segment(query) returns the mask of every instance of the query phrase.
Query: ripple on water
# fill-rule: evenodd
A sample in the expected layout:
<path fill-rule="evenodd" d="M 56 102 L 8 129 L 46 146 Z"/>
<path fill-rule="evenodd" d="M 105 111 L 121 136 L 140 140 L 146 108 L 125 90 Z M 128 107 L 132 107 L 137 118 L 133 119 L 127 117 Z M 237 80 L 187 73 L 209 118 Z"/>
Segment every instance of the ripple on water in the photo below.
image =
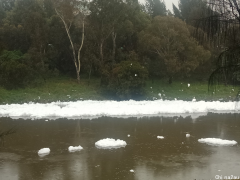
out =
<path fill-rule="evenodd" d="M 20 155 L 15 154 L 15 153 L 1 152 L 0 153 L 0 161 L 5 160 L 16 161 L 20 161 L 23 157 Z"/>

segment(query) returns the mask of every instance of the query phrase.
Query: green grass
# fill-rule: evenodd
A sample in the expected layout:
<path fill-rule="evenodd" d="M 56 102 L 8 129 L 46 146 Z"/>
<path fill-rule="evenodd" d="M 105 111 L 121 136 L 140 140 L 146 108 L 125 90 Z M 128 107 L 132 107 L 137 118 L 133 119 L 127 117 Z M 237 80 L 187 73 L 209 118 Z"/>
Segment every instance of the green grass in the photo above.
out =
<path fill-rule="evenodd" d="M 206 81 L 202 82 L 189 80 L 190 81 L 185 81 L 181 80 L 173 82 L 172 84 L 168 84 L 167 80 L 154 80 L 154 82 L 153 83 L 149 81 L 148 81 L 146 86 L 147 96 L 150 99 L 154 97 L 155 97 L 159 99 L 158 93 L 159 95 L 160 92 L 163 99 L 174 100 L 175 98 L 179 100 L 185 100 L 189 101 L 193 99 L 195 97 L 197 101 L 203 100 L 208 101 L 216 100 L 225 101 L 234 100 L 238 91 L 238 87 L 219 85 L 217 85 L 216 88 L 211 88 L 210 92 L 209 90 L 208 92 L 208 82 Z M 190 87 L 188 87 L 188 84 L 190 84 Z M 164 94 L 165 96 L 162 95 Z"/>
<path fill-rule="evenodd" d="M 80 84 L 77 83 L 75 79 L 68 77 L 60 77 L 47 80 L 47 82 L 40 86 L 36 87 L 30 87 L 23 89 L 11 90 L 7 90 L 0 87 L 0 104 L 21 103 L 33 102 L 46 103 L 56 101 L 68 101 L 85 100 L 89 99 L 94 100 L 105 100 L 110 98 L 102 93 L 100 85 L 100 79 L 91 79 L 91 80 L 88 86 L 88 79 L 82 79 Z M 208 87 L 207 82 L 185 81 L 174 81 L 171 85 L 167 83 L 167 80 L 154 80 L 154 84 L 149 80 L 146 84 L 145 91 L 146 89 L 146 95 L 141 98 L 143 100 L 153 100 L 154 97 L 159 98 L 158 94 L 161 93 L 163 99 L 173 100 L 176 98 L 179 100 L 192 100 L 194 96 L 198 100 L 196 101 L 203 100 L 209 101 L 221 99 L 225 101 L 234 100 L 238 89 L 231 86 L 218 86 L 215 92 L 208 92 Z M 188 83 L 190 83 L 190 87 L 188 87 Z"/>
<path fill-rule="evenodd" d="M 86 79 L 82 79 L 79 85 L 76 80 L 71 78 L 65 77 L 58 77 L 60 78 L 55 78 L 47 80 L 43 85 L 36 87 L 29 87 L 24 89 L 10 90 L 6 90 L 0 87 L 0 104 L 35 102 L 44 103 L 56 101 L 74 101 L 82 99 L 91 99 L 104 100 L 105 98 L 101 95 L 99 79 L 92 79 L 88 86 L 88 82 Z"/>

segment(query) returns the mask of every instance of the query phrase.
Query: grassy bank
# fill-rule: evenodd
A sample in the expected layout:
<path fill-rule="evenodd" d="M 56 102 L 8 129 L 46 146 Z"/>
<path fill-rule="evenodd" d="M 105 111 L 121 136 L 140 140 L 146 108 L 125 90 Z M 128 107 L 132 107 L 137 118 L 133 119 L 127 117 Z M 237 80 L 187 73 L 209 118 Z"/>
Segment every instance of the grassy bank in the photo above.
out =
<path fill-rule="evenodd" d="M 210 90 L 208 90 L 208 82 L 206 81 L 202 81 L 202 82 L 190 80 L 186 81 L 180 80 L 182 81 L 176 81 L 171 84 L 170 84 L 165 80 L 156 80 L 153 82 L 148 81 L 146 88 L 148 98 L 149 97 L 155 97 L 159 98 L 159 94 L 160 92 L 163 99 L 174 100 L 175 98 L 179 100 L 185 100 L 190 101 L 195 97 L 197 101 L 202 100 L 208 101 L 217 100 L 224 101 L 235 100 L 238 91 L 238 87 L 219 85 L 215 87 L 210 88 Z M 190 84 L 189 88 L 188 84 Z"/>
<path fill-rule="evenodd" d="M 89 99 L 94 100 L 106 100 L 111 98 L 103 94 L 100 85 L 100 79 L 91 79 L 90 84 L 87 79 L 82 79 L 80 84 L 77 83 L 76 80 L 68 77 L 60 77 L 47 80 L 46 82 L 40 86 L 36 87 L 29 87 L 24 89 L 10 90 L 6 90 L 0 87 L 0 104 L 21 103 L 30 102 L 35 102 L 44 103 L 56 101 L 68 101 L 85 100 Z M 220 99 L 225 101 L 234 100 L 236 96 L 237 92 L 237 88 L 230 86 L 217 86 L 216 91 L 208 92 L 208 87 L 207 82 L 185 81 L 175 81 L 172 85 L 168 84 L 166 80 L 154 80 L 154 82 L 149 80 L 146 85 L 145 89 L 147 94 L 141 100 L 152 100 L 158 98 L 160 98 L 158 94 L 161 93 L 161 96 L 163 99 L 174 100 L 175 98 L 179 100 L 192 100 L 194 96 L 198 100 L 205 100 L 209 101 L 214 100 L 218 100 Z M 190 84 L 190 87 L 187 85 Z"/>
<path fill-rule="evenodd" d="M 60 77 L 58 78 L 48 79 L 45 83 L 37 87 L 29 87 L 24 89 L 10 90 L 6 90 L 0 87 L 0 104 L 13 103 L 18 103 L 31 102 L 29 101 L 35 102 L 44 103 L 56 101 L 74 101 L 82 99 L 91 99 L 104 100 L 105 98 L 101 95 L 99 83 L 99 79 L 92 79 L 89 84 L 87 79 L 82 79 L 79 85 L 76 80 L 72 78 L 66 77 Z"/>

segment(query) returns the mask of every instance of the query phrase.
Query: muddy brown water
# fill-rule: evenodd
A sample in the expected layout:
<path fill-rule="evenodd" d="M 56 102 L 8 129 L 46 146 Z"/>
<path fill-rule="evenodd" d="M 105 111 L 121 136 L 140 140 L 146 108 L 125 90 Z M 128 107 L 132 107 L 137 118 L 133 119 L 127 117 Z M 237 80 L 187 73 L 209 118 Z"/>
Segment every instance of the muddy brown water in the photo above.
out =
<path fill-rule="evenodd" d="M 240 176 L 240 149 L 238 145 L 233 146 L 219 147 L 199 143 L 197 139 L 211 137 L 234 140 L 240 143 L 240 115 L 236 114 L 212 114 L 212 113 L 194 120 L 189 117 L 185 118 L 180 117 L 168 118 L 164 117 L 140 118 L 127 118 L 129 119 L 104 117 L 92 120 L 71 120 L 63 119 L 44 121 L 46 120 L 15 120 L 8 118 L 0 118 L 0 130 L 5 130 L 14 127 L 18 128 L 16 133 L 6 136 L 2 141 L 0 147 L 0 180 L 80 180 L 158 180 L 162 180 L 219 179 L 225 176 Z M 123 148 L 109 150 L 95 148 L 95 142 L 105 138 L 110 138 L 121 139 L 127 142 L 127 146 Z M 40 148 L 49 147 L 52 153 L 44 157 L 39 157 L 37 153 Z M 81 145 L 84 149 L 82 151 L 72 153 L 68 152 L 68 147 Z M 165 136 L 163 140 L 157 139 L 157 136 Z M 185 136 L 187 132 L 191 134 L 190 139 Z M 135 172 L 130 172 L 131 168 Z"/>

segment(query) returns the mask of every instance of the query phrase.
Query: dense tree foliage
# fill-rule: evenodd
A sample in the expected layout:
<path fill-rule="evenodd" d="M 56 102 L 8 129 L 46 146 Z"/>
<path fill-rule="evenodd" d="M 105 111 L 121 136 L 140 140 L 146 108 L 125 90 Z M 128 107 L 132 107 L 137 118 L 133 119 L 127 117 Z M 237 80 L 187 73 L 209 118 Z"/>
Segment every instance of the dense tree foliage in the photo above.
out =
<path fill-rule="evenodd" d="M 169 78 L 178 75 L 183 75 L 187 76 L 191 72 L 195 70 L 203 61 L 207 61 L 210 56 L 210 52 L 203 49 L 203 47 L 198 45 L 195 39 L 191 37 L 188 29 L 186 23 L 178 19 L 171 17 L 166 16 L 166 17 L 157 16 L 149 26 L 146 30 L 140 33 L 141 44 L 144 45 L 143 48 L 151 53 L 154 53 L 158 55 L 160 61 L 162 61 L 166 68 L 166 73 Z"/>
<path fill-rule="evenodd" d="M 195 33 L 197 28 L 205 37 L 207 32 L 203 23 L 194 23 L 194 19 L 204 19 L 209 15 L 204 12 L 214 12 L 203 0 L 179 0 L 179 7 L 174 6 L 174 16 L 167 12 L 164 0 L 147 0 L 145 5 L 140 5 L 137 0 L 94 0 L 90 1 L 78 0 L 0 0 L 0 76 L 1 86 L 8 88 L 24 87 L 34 82 L 39 78 L 45 81 L 48 77 L 56 74 L 56 72 L 73 76 L 80 82 L 80 75 L 99 77 L 103 87 L 122 98 L 130 97 L 142 93 L 144 83 L 148 76 L 152 78 L 170 78 L 174 76 L 179 78 L 191 75 L 197 69 L 207 69 L 207 73 L 211 74 L 213 55 L 209 62 L 210 53 L 217 54 L 220 50 L 216 51 L 217 46 L 210 46 L 207 39 L 202 39 Z M 222 35 L 216 37 L 212 35 L 217 43 Z M 216 28 L 212 32 L 216 34 L 218 32 Z M 128 64 L 132 64 L 131 69 Z"/>
<path fill-rule="evenodd" d="M 12 89 L 18 87 L 23 87 L 31 81 L 33 82 L 36 71 L 34 71 L 31 67 L 30 61 L 25 57 L 23 55 L 20 51 L 3 51 L 1 56 L 0 57 L 0 82 L 2 86 L 8 89 Z"/>
<path fill-rule="evenodd" d="M 222 82 L 226 85 L 231 84 L 235 84 L 235 85 L 239 84 L 240 64 L 240 53 L 239 40 L 240 10 L 240 2 L 235 0 L 209 0 L 207 4 L 208 6 L 208 11 L 207 15 L 198 21 L 198 23 L 203 30 L 207 33 L 209 38 L 215 45 L 221 49 L 221 52 L 217 60 L 217 67 L 210 77 L 209 82 L 210 87 L 218 83 Z"/>
<path fill-rule="evenodd" d="M 134 98 L 138 97 L 144 93 L 144 89 L 143 88 L 146 82 L 148 76 L 148 72 L 147 69 L 138 62 L 138 57 L 136 53 L 131 51 L 126 60 L 127 61 L 123 61 L 115 66 L 112 70 L 111 72 L 111 76 L 109 77 L 108 90 L 114 95 L 121 99 L 125 99 Z"/>
<path fill-rule="evenodd" d="M 151 17 L 160 16 L 165 16 L 167 13 L 165 2 L 162 0 L 146 0 L 146 9 L 149 15 L 153 16 Z"/>

